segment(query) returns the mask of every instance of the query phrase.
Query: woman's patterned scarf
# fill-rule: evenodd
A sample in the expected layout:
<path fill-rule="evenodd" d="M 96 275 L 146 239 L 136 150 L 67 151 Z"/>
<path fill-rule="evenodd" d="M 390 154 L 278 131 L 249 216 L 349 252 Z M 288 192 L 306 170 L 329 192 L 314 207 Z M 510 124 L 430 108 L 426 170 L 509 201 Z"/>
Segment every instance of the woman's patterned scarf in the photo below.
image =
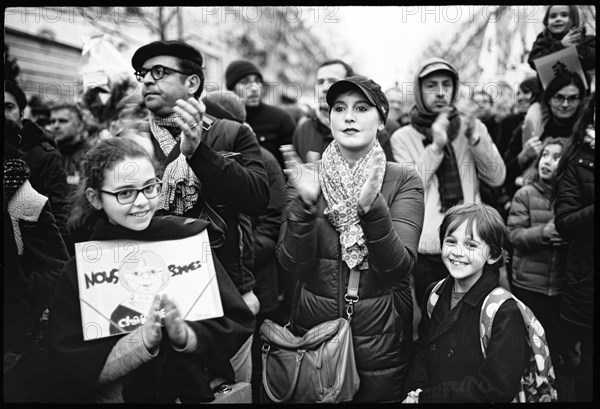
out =
<path fill-rule="evenodd" d="M 368 162 L 376 151 L 381 151 L 383 160 L 377 165 L 381 167 L 380 176 L 378 182 L 378 191 L 381 191 L 385 169 L 385 156 L 377 139 L 367 154 L 356 162 L 351 168 L 342 155 L 335 139 L 327 148 L 323 154 L 319 175 L 319 180 L 327 205 L 324 213 L 340 235 L 340 242 L 342 250 L 342 259 L 350 269 L 357 267 L 361 270 L 368 269 L 368 250 L 365 243 L 364 233 L 360 225 L 357 210 L 358 200 L 364 184 L 368 178 L 369 174 Z"/>
<path fill-rule="evenodd" d="M 194 206 L 198 200 L 200 192 L 202 188 L 201 183 L 188 164 L 185 156 L 181 152 L 178 157 L 167 165 L 163 177 L 163 189 L 159 201 L 158 209 L 165 210 L 170 214 L 181 215 Z M 166 128 L 178 128 L 174 119 L 180 116 L 174 113 L 167 117 L 159 117 L 151 114 L 149 120 L 151 131 L 159 143 L 161 149 L 167 158 L 178 142 Z"/>

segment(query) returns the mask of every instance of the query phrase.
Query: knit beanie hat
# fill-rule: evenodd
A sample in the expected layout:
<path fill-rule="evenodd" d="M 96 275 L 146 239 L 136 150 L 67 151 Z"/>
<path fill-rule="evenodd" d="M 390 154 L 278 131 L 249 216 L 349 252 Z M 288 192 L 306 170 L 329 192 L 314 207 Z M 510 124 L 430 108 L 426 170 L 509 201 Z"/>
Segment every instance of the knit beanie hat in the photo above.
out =
<path fill-rule="evenodd" d="M 233 90 L 234 86 L 244 77 L 248 75 L 254 74 L 260 77 L 262 82 L 262 76 L 260 72 L 256 67 L 256 66 L 249 61 L 243 60 L 236 60 L 229 64 L 227 68 L 225 73 L 226 81 L 226 86 L 228 90 Z"/>

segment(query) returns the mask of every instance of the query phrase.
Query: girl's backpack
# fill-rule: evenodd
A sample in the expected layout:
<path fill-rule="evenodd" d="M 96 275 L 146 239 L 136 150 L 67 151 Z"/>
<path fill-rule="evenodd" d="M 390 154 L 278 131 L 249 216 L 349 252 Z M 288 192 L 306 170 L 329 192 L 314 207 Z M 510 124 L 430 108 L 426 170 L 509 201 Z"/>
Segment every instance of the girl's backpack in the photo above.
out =
<path fill-rule="evenodd" d="M 555 376 L 543 327 L 530 309 L 510 292 L 501 287 L 497 287 L 488 294 L 483 303 L 480 315 L 480 340 L 482 352 L 485 359 L 487 346 L 491 338 L 492 324 L 496 312 L 504 301 L 511 298 L 515 300 L 523 316 L 528 334 L 527 341 L 529 348 L 529 364 L 525 367 L 521 380 L 521 390 L 513 400 L 514 403 L 547 402 L 557 402 L 557 392 L 554 386 Z M 445 279 L 436 283 L 429 296 L 427 304 L 427 314 L 431 318 L 434 307 L 439 298 L 437 291 L 441 286 Z"/>

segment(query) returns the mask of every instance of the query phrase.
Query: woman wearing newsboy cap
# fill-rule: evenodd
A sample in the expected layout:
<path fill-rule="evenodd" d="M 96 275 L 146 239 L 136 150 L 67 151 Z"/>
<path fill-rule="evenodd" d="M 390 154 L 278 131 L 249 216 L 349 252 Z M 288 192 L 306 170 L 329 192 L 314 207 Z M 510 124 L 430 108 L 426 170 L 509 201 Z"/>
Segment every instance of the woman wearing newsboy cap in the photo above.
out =
<path fill-rule="evenodd" d="M 359 271 L 358 301 L 354 303 L 350 324 L 360 385 L 353 402 L 402 401 L 402 385 L 411 353 L 409 346 L 412 340 L 412 302 L 409 284 L 409 275 L 415 263 L 424 212 L 422 183 L 416 173 L 395 163 L 385 161 L 384 153 L 376 137 L 377 130 L 384 128 L 389 108 L 388 102 L 378 83 L 361 76 L 354 76 L 334 83 L 328 91 L 326 98 L 330 108 L 331 129 L 334 139 L 325 151 L 321 160 L 311 165 L 304 165 L 290 147 L 283 149 L 289 186 L 277 251 L 278 260 L 288 272 L 298 276 L 299 283 L 290 320 L 292 333 L 300 337 L 310 329 L 323 322 L 346 316 L 345 296 L 352 270 L 352 281 Z"/>

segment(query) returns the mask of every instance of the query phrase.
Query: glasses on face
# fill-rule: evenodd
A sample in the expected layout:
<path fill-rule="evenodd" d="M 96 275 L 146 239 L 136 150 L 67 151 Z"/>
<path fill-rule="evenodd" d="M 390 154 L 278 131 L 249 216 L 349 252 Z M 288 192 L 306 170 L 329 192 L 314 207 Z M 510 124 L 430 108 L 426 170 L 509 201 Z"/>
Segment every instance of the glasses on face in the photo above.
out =
<path fill-rule="evenodd" d="M 163 78 L 165 74 L 166 74 L 170 71 L 186 75 L 190 75 L 183 72 L 172 68 L 159 65 L 155 65 L 149 69 L 143 68 L 135 72 L 136 79 L 141 83 L 145 80 L 144 79 L 148 72 L 150 72 L 153 79 L 157 81 Z"/>
<path fill-rule="evenodd" d="M 130 204 L 136 201 L 140 192 L 142 192 L 147 199 L 151 199 L 159 196 L 162 190 L 162 180 L 157 180 L 139 189 L 132 188 L 130 189 L 126 189 L 114 192 L 99 189 L 100 192 L 108 194 L 115 196 L 119 204 Z"/>
<path fill-rule="evenodd" d="M 555 94 L 551 99 L 552 102 L 558 105 L 562 105 L 566 100 L 570 106 L 574 104 L 580 100 L 580 96 L 572 96 L 566 97 L 563 95 L 559 94 Z"/>

